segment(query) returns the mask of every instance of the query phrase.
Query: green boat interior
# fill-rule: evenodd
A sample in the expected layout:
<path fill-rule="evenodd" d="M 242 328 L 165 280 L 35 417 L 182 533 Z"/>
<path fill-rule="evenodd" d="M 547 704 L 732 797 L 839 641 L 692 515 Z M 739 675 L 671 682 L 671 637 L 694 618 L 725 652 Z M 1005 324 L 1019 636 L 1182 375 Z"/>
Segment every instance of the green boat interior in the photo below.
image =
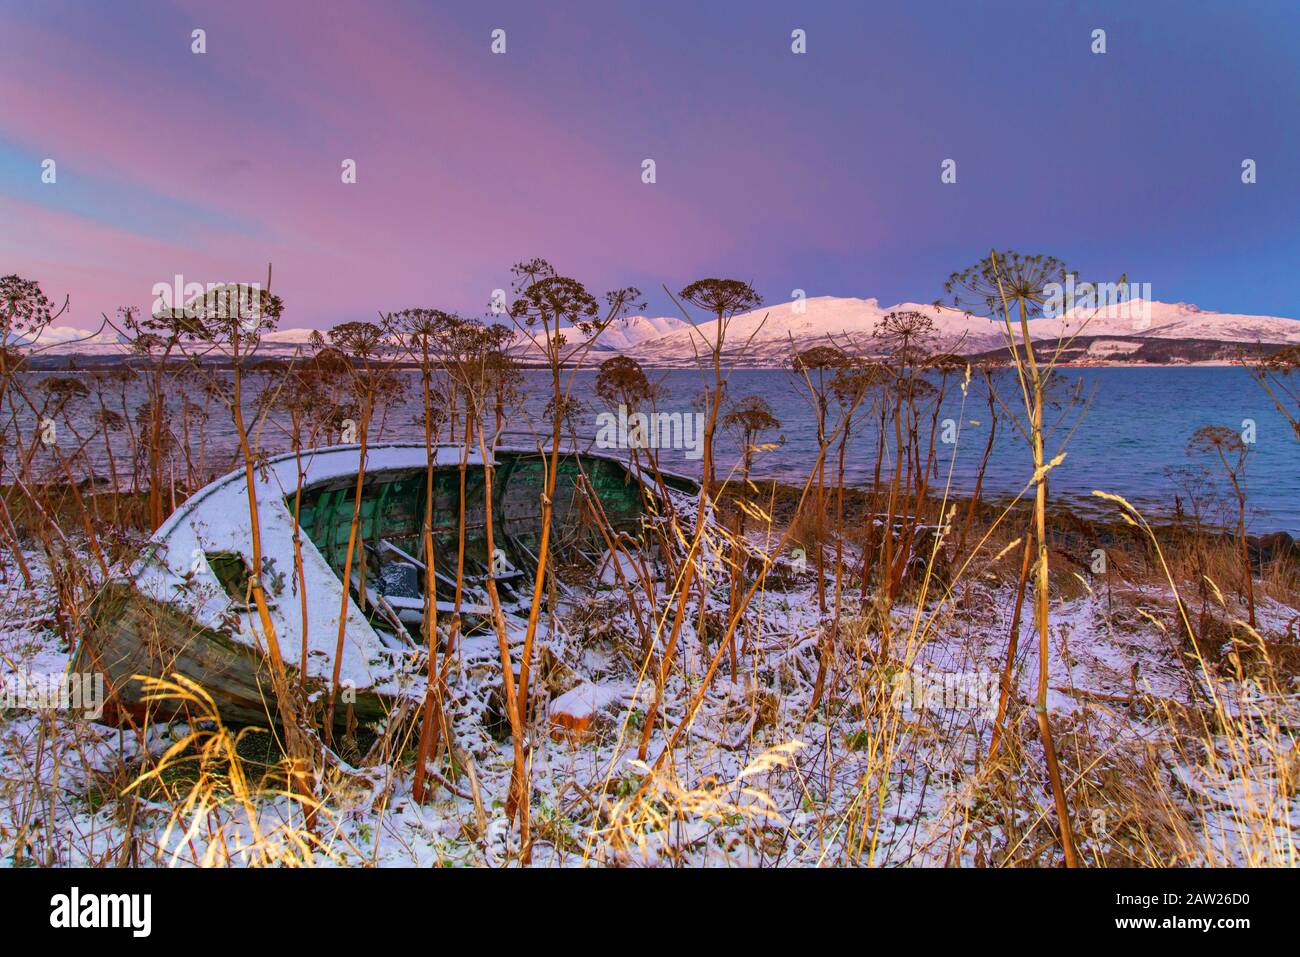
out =
<path fill-rule="evenodd" d="M 423 618 L 426 577 L 432 564 L 438 610 L 453 610 L 460 530 L 462 470 L 453 464 L 433 471 L 432 563 L 425 554 L 423 536 L 426 502 L 426 469 L 369 470 L 362 486 L 360 518 L 350 577 L 353 596 L 376 628 L 392 633 L 417 634 Z M 541 532 L 541 500 L 546 464 L 538 453 L 498 451 L 493 472 L 492 516 L 495 557 L 488 555 L 484 499 L 485 475 L 480 464 L 464 468 L 465 568 L 461 609 L 466 615 L 488 615 L 487 577 L 494 577 L 503 603 L 507 607 L 531 593 Z M 554 504 L 551 546 L 559 562 L 599 562 L 608 549 L 594 520 L 593 503 L 584 489 L 589 487 L 610 528 L 639 540 L 643 535 L 647 501 L 639 481 L 616 460 L 571 454 L 560 457 Z M 305 488 L 300 505 L 300 526 L 341 579 L 344 573 L 356 497 L 355 475 Z M 677 491 L 692 492 L 689 480 L 664 477 Z M 295 497 L 290 494 L 286 502 L 292 513 Z"/>

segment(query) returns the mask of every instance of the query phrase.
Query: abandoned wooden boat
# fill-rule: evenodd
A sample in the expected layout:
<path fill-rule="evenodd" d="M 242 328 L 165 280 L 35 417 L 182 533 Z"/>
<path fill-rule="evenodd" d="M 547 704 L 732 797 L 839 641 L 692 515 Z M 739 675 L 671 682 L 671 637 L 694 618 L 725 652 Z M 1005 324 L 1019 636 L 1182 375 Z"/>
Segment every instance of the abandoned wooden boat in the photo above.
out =
<path fill-rule="evenodd" d="M 115 706 L 139 717 L 143 712 L 139 675 L 183 674 L 204 686 L 227 721 L 264 724 L 275 712 L 257 612 L 249 600 L 252 546 L 245 474 L 239 469 L 195 493 L 165 521 L 129 568 L 106 585 L 89 610 L 74 669 L 103 673 Z M 358 539 L 349 584 L 340 681 L 357 722 L 380 720 L 399 697 L 422 694 L 425 639 L 421 632 L 429 561 L 422 544 L 429 457 L 423 444 L 385 444 L 367 449 Z M 285 665 L 317 695 L 328 690 L 333 672 L 346 559 L 360 459 L 360 447 L 351 444 L 279 455 L 258 466 L 254 488 L 259 505 L 262 557 L 260 577 Z M 537 449 L 498 448 L 493 458 L 493 556 L 486 550 L 483 461 L 476 451 L 466 457 L 464 615 L 487 614 L 486 576 L 490 573 L 507 600 L 525 600 L 537 566 L 544 461 Z M 698 486 L 678 475 L 650 475 L 611 455 L 562 450 L 554 506 L 552 546 L 560 554 L 605 554 L 604 538 L 592 522 L 593 492 L 607 523 L 622 533 L 641 536 L 644 521 L 665 496 L 691 495 Z M 461 447 L 441 446 L 433 454 L 433 572 L 438 613 L 452 612 L 460 525 Z M 295 537 L 300 542 L 302 591 L 295 559 Z"/>

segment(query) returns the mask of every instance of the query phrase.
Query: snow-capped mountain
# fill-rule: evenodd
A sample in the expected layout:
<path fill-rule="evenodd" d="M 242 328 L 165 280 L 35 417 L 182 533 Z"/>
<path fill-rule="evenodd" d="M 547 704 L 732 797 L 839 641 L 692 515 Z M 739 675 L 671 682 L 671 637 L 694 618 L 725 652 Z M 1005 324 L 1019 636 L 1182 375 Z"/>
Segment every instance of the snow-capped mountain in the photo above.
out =
<path fill-rule="evenodd" d="M 614 322 L 599 334 L 592 353 L 632 353 L 644 342 L 673 334 L 689 327 L 689 323 L 679 317 L 656 317 L 634 316 Z M 538 348 L 545 339 L 540 331 L 532 337 L 533 343 L 521 333 L 517 335 L 516 354 L 523 358 L 539 359 L 542 355 Z M 566 340 L 572 340 L 574 336 L 566 335 Z M 562 327 L 560 333 L 564 334 L 567 327 Z"/>
<path fill-rule="evenodd" d="M 613 323 L 599 334 L 596 347 L 621 351 L 635 347 L 648 340 L 671 334 L 689 325 L 684 319 L 669 316 L 658 317 L 633 316 Z"/>
<path fill-rule="evenodd" d="M 319 330 L 300 328 L 287 328 L 264 333 L 262 337 L 262 344 L 273 344 L 279 347 L 291 347 L 306 346 L 312 335 Z"/>
<path fill-rule="evenodd" d="M 1300 343 L 1300 321 L 1288 318 L 1212 312 L 1190 304 L 1137 299 L 1098 310 L 1077 308 L 1058 319 L 1038 319 L 1031 321 L 1031 337 L 1041 342 L 1079 336 L 1069 361 L 1189 362 L 1221 359 L 1243 348 Z M 728 362 L 758 367 L 785 365 L 794 352 L 824 343 L 871 351 L 873 332 L 884 316 L 893 311 L 920 311 L 934 322 L 933 350 L 977 355 L 1006 347 L 1003 323 L 949 308 L 911 302 L 882 307 L 878 300 L 825 296 L 767 306 L 735 317 L 729 321 L 725 352 Z M 718 333 L 715 321 L 693 325 L 680 318 L 635 316 L 613 324 L 598 337 L 592 359 L 627 353 L 648 366 L 692 365 Z M 46 329 L 34 346 L 43 356 L 125 356 L 128 351 L 111 328 L 95 334 L 88 330 L 59 326 Z M 265 334 L 260 351 L 265 356 L 288 356 L 306 348 L 313 329 L 289 328 Z M 521 358 L 539 360 L 541 352 L 520 333 L 514 353 Z"/>
<path fill-rule="evenodd" d="M 128 345 L 122 341 L 117 330 L 107 326 L 98 331 L 67 326 L 50 326 L 43 330 L 37 339 L 25 342 L 24 345 L 40 356 L 87 356 L 100 357 L 127 356 L 130 352 Z M 300 349 L 304 349 L 313 330 L 296 328 L 273 331 L 264 335 L 260 353 L 269 356 L 288 356 Z"/>
<path fill-rule="evenodd" d="M 872 331 L 889 311 L 910 310 L 925 313 L 935 321 L 935 348 L 974 354 L 999 347 L 1003 339 L 1000 327 L 984 318 L 968 316 L 960 311 L 915 303 L 884 307 L 875 299 L 817 297 L 758 309 L 732 318 L 727 325 L 725 353 L 732 356 L 744 355 L 746 364 L 763 365 L 782 364 L 795 351 L 818 344 L 835 344 L 843 348 L 869 348 Z M 671 364 L 693 361 L 697 350 L 704 352 L 717 336 L 717 321 L 708 321 L 639 343 L 632 353 L 643 362 Z"/>
<path fill-rule="evenodd" d="M 932 349 L 974 355 L 1004 348 L 1007 342 L 1002 322 L 948 308 L 916 303 L 881 306 L 877 299 L 818 297 L 799 302 L 777 304 L 733 317 L 728 326 L 726 353 L 732 361 L 755 366 L 783 365 L 795 351 L 830 342 L 843 348 L 857 346 L 870 352 L 872 331 L 890 311 L 917 311 L 929 316 L 934 322 Z M 1300 320 L 1208 312 L 1188 304 L 1135 300 L 1107 310 L 1075 310 L 1062 319 L 1036 319 L 1029 326 L 1035 340 L 1053 340 L 1078 335 L 1081 340 L 1102 337 L 1113 345 L 1090 352 L 1088 359 L 1118 358 L 1139 349 L 1145 340 L 1193 340 L 1203 343 L 1300 343 Z M 716 335 L 716 322 L 708 322 L 643 341 L 629 351 L 644 364 L 677 365 L 694 363 L 697 348 L 703 350 Z M 1177 351 L 1165 346 L 1156 362 L 1177 360 Z"/>
<path fill-rule="evenodd" d="M 1111 336 L 1174 339 L 1198 339 L 1232 342 L 1290 343 L 1300 341 L 1300 322 L 1288 318 L 1222 313 L 1202 310 L 1198 306 L 1184 302 L 1166 303 L 1141 298 L 1099 309 L 1074 308 L 1062 321 L 1043 319 L 1043 337 L 1056 337 L 1064 333 L 1088 336 Z"/>
<path fill-rule="evenodd" d="M 107 327 L 99 331 L 68 326 L 49 326 L 42 330 L 38 337 L 25 339 L 20 344 L 36 353 L 54 355 L 103 355 L 126 354 L 127 350 L 120 342 L 116 331 Z"/>

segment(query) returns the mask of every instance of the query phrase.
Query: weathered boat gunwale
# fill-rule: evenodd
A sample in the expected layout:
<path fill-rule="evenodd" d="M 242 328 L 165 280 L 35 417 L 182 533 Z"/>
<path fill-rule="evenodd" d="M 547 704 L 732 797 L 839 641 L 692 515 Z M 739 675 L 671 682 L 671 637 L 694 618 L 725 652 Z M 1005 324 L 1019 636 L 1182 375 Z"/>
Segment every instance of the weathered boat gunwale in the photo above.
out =
<path fill-rule="evenodd" d="M 340 444 L 278 454 L 258 464 L 258 472 L 276 471 L 280 466 L 288 466 L 279 485 L 288 496 L 294 494 L 298 484 L 297 467 L 300 462 L 305 464 L 305 480 L 301 489 L 305 492 L 327 482 L 355 477 L 357 468 L 341 469 L 324 476 L 312 477 L 311 472 L 315 460 L 350 452 L 360 453 L 360 444 Z M 164 538 L 207 500 L 226 486 L 244 481 L 243 469 L 236 469 L 199 490 L 182 503 L 151 536 L 151 540 Z M 427 469 L 427 461 L 398 466 L 373 466 L 374 459 L 389 450 L 413 451 L 427 455 L 424 443 L 380 443 L 367 447 L 367 473 L 376 476 L 409 468 Z M 573 456 L 610 461 L 624 468 L 651 490 L 655 489 L 654 474 L 618 456 L 571 446 L 561 446 L 560 457 Z M 460 447 L 451 445 L 434 446 L 436 468 L 458 468 L 460 464 Z M 660 469 L 659 473 L 672 491 L 689 492 L 699 487 L 694 479 L 676 472 Z M 497 455 L 538 455 L 538 447 L 501 446 L 494 450 Z M 471 450 L 465 458 L 470 472 L 483 469 L 483 461 L 478 450 Z M 549 450 L 541 449 L 541 454 L 550 455 Z"/>

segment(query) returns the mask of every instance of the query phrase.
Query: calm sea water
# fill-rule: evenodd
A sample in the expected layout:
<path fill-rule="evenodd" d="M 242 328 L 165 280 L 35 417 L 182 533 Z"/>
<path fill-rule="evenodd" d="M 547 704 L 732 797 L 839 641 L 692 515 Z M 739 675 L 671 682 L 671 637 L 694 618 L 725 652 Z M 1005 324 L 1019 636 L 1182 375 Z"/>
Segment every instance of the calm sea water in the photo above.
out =
<path fill-rule="evenodd" d="M 1069 415 L 1048 443 L 1049 458 L 1063 448 L 1067 458 L 1051 473 L 1051 494 L 1093 514 L 1114 514 L 1114 508 L 1091 495 L 1095 489 L 1120 494 L 1147 512 L 1172 512 L 1175 494 L 1182 494 L 1180 473 L 1216 462 L 1188 455 L 1188 440 L 1200 426 L 1223 425 L 1240 432 L 1247 420 L 1254 423 L 1255 443 L 1249 447 L 1246 476 L 1252 527 L 1258 531 L 1284 530 L 1300 535 L 1300 443 L 1267 394 L 1244 369 L 1233 367 L 1073 368 L 1058 371 L 1061 394 L 1069 396 L 1078 387 L 1088 406 Z M 764 396 L 781 422 L 782 448 L 760 456 L 754 471 L 791 480 L 804 480 L 818 450 L 812 408 L 803 381 L 779 370 L 735 370 L 729 379 L 729 396 L 734 399 L 753 394 Z M 951 380 L 940 416 L 962 423 L 957 444 L 938 446 L 941 481 L 951 468 L 953 490 L 962 494 L 972 489 L 988 437 L 989 417 L 983 382 L 973 378 L 963 403 L 960 387 Z M 983 487 L 989 495 L 1015 495 L 1032 476 L 1028 447 L 1002 410 Z M 870 483 L 875 467 L 877 428 L 865 418 L 855 426 L 845 465 L 851 483 Z M 672 404 L 684 407 L 702 388 L 698 371 L 658 372 Z M 1023 402 L 1012 378 L 1006 377 L 996 387 L 1006 405 L 1023 416 Z M 664 457 L 664 467 L 698 471 L 698 465 L 676 451 Z M 579 393 L 591 390 L 595 377 L 579 373 Z M 1217 481 L 1216 492 L 1225 496 L 1229 487 Z M 1048 411 L 1049 424 L 1061 413 Z"/>
<path fill-rule="evenodd" d="M 1240 431 L 1248 420 L 1254 423 L 1255 436 L 1247 466 L 1251 527 L 1258 533 L 1282 529 L 1300 535 L 1300 444 L 1267 395 L 1245 370 L 1233 367 L 1060 369 L 1062 391 L 1071 391 L 1079 382 L 1089 403 L 1076 429 L 1067 438 L 1068 425 L 1056 431 L 1049 443 L 1049 457 L 1064 444 L 1065 460 L 1051 475 L 1052 496 L 1095 514 L 1114 514 L 1114 509 L 1091 496 L 1094 488 L 1119 494 L 1151 513 L 1168 513 L 1181 490 L 1175 473 L 1204 462 L 1187 455 L 1188 439 L 1202 425 L 1221 425 Z M 729 375 L 729 398 L 763 395 L 783 425 L 765 441 L 780 441 L 780 447 L 757 457 L 755 474 L 802 482 L 815 459 L 817 446 L 812 407 L 801 380 L 779 370 L 735 370 Z M 970 492 L 988 436 L 989 416 L 981 381 L 973 379 L 964 402 L 959 386 L 952 381 L 940 416 L 962 423 L 958 442 L 939 446 L 940 487 L 951 466 L 953 491 Z M 1032 474 L 1027 445 L 1003 413 L 985 480 L 987 495 L 1002 496 L 1019 493 Z M 699 372 L 674 370 L 650 373 L 663 389 L 661 410 L 691 412 L 704 384 Z M 545 414 L 550 385 L 543 373 L 526 372 L 522 409 L 512 414 L 510 429 L 548 431 Z M 876 427 L 864 415 L 856 425 L 845 468 L 849 484 L 869 483 L 875 464 Z M 233 442 L 225 411 L 215 405 L 206 438 L 210 466 L 218 472 L 229 465 Z M 587 407 L 574 423 L 580 435 L 594 439 L 602 404 L 594 393 L 595 371 L 578 371 L 573 392 Z M 423 440 L 415 396 L 408 403 L 387 412 L 383 439 Z M 681 450 L 665 450 L 660 458 L 665 468 L 698 475 L 700 463 Z M 734 438 L 722 437 L 719 456 L 725 469 L 738 452 Z M 1020 401 L 1012 379 L 1006 377 L 998 389 L 1013 410 Z M 87 445 L 87 454 L 98 471 L 106 468 L 100 440 Z M 281 448 L 284 438 L 271 425 L 263 432 L 267 447 Z M 83 414 L 74 413 L 74 422 L 93 412 L 92 400 L 82 399 Z M 60 448 L 76 448 L 74 439 L 61 435 Z"/>

